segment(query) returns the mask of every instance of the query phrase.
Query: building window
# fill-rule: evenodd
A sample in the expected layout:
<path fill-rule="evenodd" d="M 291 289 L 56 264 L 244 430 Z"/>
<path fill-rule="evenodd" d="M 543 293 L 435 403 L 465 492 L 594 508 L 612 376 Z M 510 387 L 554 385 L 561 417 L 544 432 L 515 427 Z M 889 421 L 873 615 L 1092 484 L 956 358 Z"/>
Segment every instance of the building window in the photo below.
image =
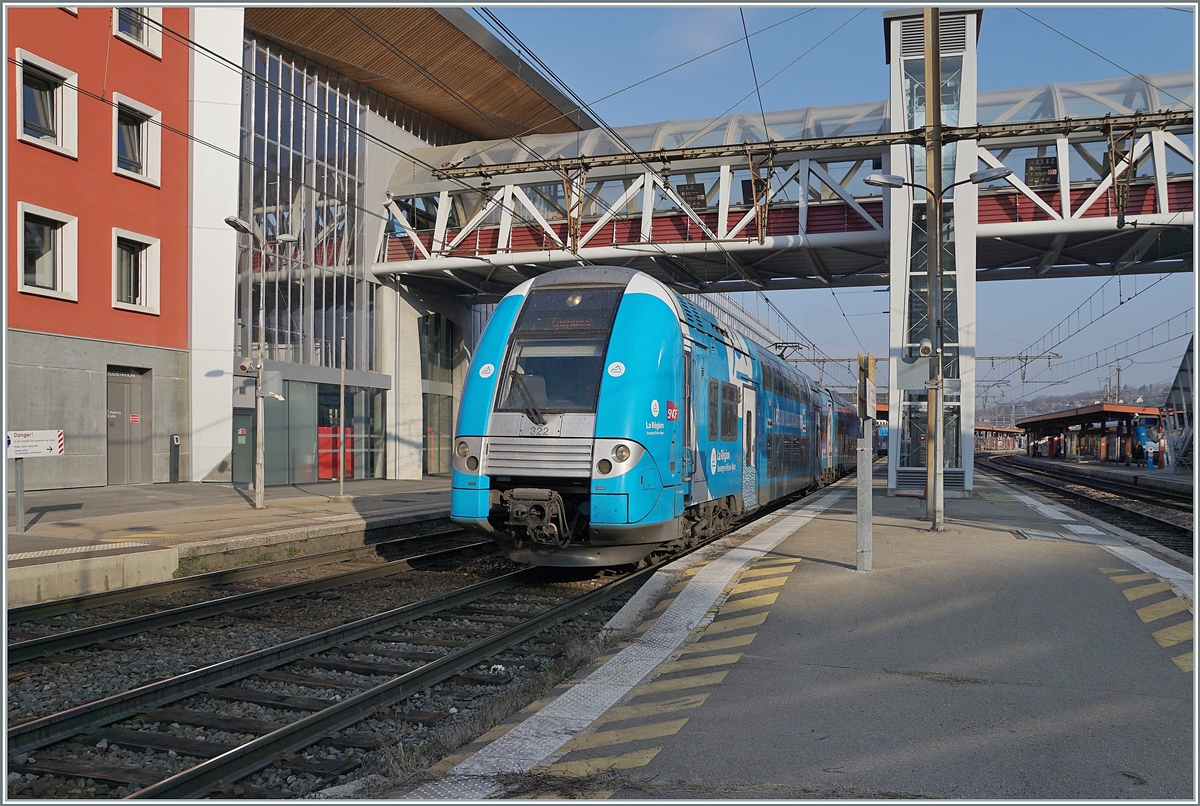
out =
<path fill-rule="evenodd" d="M 62 82 L 55 77 L 31 67 L 23 69 L 23 125 L 25 134 L 47 142 L 57 143 L 58 139 L 57 129 L 56 96 Z"/>
<path fill-rule="evenodd" d="M 147 118 L 123 106 L 118 106 L 117 159 L 118 167 L 134 173 L 144 174 L 144 130 L 147 124 Z"/>
<path fill-rule="evenodd" d="M 57 292 L 60 286 L 61 242 L 60 230 L 62 226 L 60 222 L 34 215 L 26 215 L 24 222 L 24 285 Z"/>
<path fill-rule="evenodd" d="M 157 315 L 159 311 L 159 239 L 120 229 L 114 227 L 113 268 L 113 307 L 126 310 Z"/>
<path fill-rule="evenodd" d="M 76 284 L 77 272 L 77 218 L 34 205 L 18 202 L 19 226 L 23 240 L 23 263 L 18 282 L 18 292 L 73 300 L 77 298 Z"/>
<path fill-rule="evenodd" d="M 117 302 L 138 306 L 143 305 L 143 277 L 144 261 L 143 254 L 146 248 L 144 244 L 122 238 L 117 238 L 117 285 L 116 298 Z"/>
<path fill-rule="evenodd" d="M 70 156 L 76 156 L 77 138 L 77 110 L 76 73 L 17 48 L 18 71 L 21 90 L 17 102 L 17 136 L 19 140 Z"/>
<path fill-rule="evenodd" d="M 114 35 L 156 57 L 161 57 L 162 19 L 162 9 L 147 7 L 124 7 L 115 9 L 113 17 L 113 29 Z"/>
<path fill-rule="evenodd" d="M 144 8 L 117 8 L 117 26 L 118 32 L 140 43 L 146 43 L 146 27 L 143 20 L 144 14 Z"/>
<path fill-rule="evenodd" d="M 113 172 L 156 186 L 160 184 L 161 115 L 159 111 L 118 93 L 113 93 L 114 105 L 114 125 Z"/>

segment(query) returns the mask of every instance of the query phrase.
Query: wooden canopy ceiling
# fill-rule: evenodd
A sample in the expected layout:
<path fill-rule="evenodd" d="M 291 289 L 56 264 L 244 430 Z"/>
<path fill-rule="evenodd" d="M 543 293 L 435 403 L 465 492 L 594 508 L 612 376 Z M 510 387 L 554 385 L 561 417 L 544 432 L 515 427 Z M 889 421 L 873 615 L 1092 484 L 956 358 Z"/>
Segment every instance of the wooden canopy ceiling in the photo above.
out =
<path fill-rule="evenodd" d="M 245 8 L 245 29 L 270 39 L 314 61 L 455 126 L 478 139 L 500 139 L 512 134 L 573 132 L 596 125 L 545 80 L 461 9 L 386 7 L 339 8 L 338 7 Z"/>

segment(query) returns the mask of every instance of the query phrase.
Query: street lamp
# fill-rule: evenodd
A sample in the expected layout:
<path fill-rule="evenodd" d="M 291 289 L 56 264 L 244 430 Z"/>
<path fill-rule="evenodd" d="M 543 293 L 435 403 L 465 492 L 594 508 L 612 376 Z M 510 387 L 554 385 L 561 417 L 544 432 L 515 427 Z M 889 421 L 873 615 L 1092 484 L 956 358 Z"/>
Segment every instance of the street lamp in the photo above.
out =
<path fill-rule="evenodd" d="M 928 492 L 931 507 L 927 515 L 931 518 L 933 531 L 944 530 L 944 475 L 943 471 L 944 433 L 944 400 L 945 392 L 942 305 L 942 270 L 941 237 L 943 201 L 946 193 L 955 187 L 968 183 L 977 185 L 1006 177 L 1013 171 L 1002 166 L 973 172 L 966 179 L 952 184 L 937 192 L 921 184 L 909 182 L 903 177 L 895 174 L 871 174 L 863 180 L 866 185 L 897 189 L 907 186 L 925 191 L 934 204 L 930 217 L 935 224 L 927 228 L 934 265 L 928 267 L 930 337 L 936 362 L 936 377 L 927 384 L 927 403 L 932 421 L 927 427 L 927 478 L 932 480 L 932 488 Z"/>
<path fill-rule="evenodd" d="M 243 372 L 254 367 L 257 373 L 255 395 L 255 420 L 256 442 L 254 485 L 254 509 L 265 509 L 264 490 L 265 428 L 264 396 L 263 381 L 265 357 L 265 299 L 267 246 L 280 243 L 295 243 L 299 237 L 289 234 L 281 234 L 269 241 L 264 241 L 249 223 L 237 217 L 231 216 L 224 219 L 225 223 L 239 233 L 250 235 L 264 256 L 264 264 L 260 273 L 260 291 L 257 316 L 259 329 L 257 361 L 244 360 L 241 365 Z"/>

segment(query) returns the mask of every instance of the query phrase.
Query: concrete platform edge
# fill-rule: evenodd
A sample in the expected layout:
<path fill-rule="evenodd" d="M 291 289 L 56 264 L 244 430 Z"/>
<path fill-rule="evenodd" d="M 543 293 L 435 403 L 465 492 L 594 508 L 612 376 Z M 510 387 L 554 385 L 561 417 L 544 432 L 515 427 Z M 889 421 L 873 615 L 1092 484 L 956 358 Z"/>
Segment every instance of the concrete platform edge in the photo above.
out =
<path fill-rule="evenodd" d="M 445 520 L 449 518 L 449 510 L 374 517 L 347 519 L 340 516 L 333 522 L 325 521 L 291 528 L 231 535 L 222 539 L 185 540 L 174 544 L 183 560 L 225 553 L 242 552 L 246 550 L 329 537 L 348 537 L 363 536 L 367 532 L 425 521 Z M 322 546 L 321 551 L 332 550 L 343 546 Z"/>
<path fill-rule="evenodd" d="M 137 586 L 171 579 L 179 564 L 179 553 L 177 547 L 164 547 L 146 551 L 66 560 L 49 564 L 37 564 L 7 568 L 7 607 L 13 607 L 86 594 Z"/>

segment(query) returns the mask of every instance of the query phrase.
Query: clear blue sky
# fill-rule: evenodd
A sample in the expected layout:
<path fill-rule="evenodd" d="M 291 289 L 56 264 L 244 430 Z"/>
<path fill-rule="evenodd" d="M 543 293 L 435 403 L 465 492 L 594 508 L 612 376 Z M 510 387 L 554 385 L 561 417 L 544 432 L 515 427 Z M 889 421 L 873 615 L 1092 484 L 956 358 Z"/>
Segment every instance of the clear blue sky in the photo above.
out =
<path fill-rule="evenodd" d="M 582 97 L 591 102 L 618 93 L 594 106 L 597 115 L 610 125 L 619 126 L 673 119 L 713 117 L 729 111 L 758 111 L 738 6 L 681 4 L 664 7 L 497 6 L 490 10 Z M 994 89 L 1117 77 L 1126 74 L 1195 70 L 1195 18 L 1189 6 L 985 7 L 979 43 L 979 87 Z M 752 36 L 754 62 L 767 111 L 879 100 L 887 97 L 887 67 L 884 59 L 883 8 L 764 5 L 742 7 L 750 33 L 779 23 L 768 31 Z M 978 284 L 978 355 L 1012 355 L 1040 337 L 1104 282 L 1100 277 L 1069 280 L 995 282 Z M 836 294 L 848 318 L 844 318 L 827 290 L 776 292 L 771 300 L 830 356 L 853 356 L 863 346 L 877 356 L 887 356 L 886 294 L 848 288 Z M 1171 276 L 1057 349 L 1066 359 L 1081 357 L 1139 333 L 1158 321 L 1195 305 L 1194 274 Z M 1123 382 L 1134 385 L 1172 378 L 1186 339 L 1124 363 Z M 622 89 L 731 41 L 734 45 L 631 90 Z M 1054 393 L 1097 388 L 1100 370 L 1053 389 Z M 1051 27 L 1082 43 L 1075 45 Z"/>

